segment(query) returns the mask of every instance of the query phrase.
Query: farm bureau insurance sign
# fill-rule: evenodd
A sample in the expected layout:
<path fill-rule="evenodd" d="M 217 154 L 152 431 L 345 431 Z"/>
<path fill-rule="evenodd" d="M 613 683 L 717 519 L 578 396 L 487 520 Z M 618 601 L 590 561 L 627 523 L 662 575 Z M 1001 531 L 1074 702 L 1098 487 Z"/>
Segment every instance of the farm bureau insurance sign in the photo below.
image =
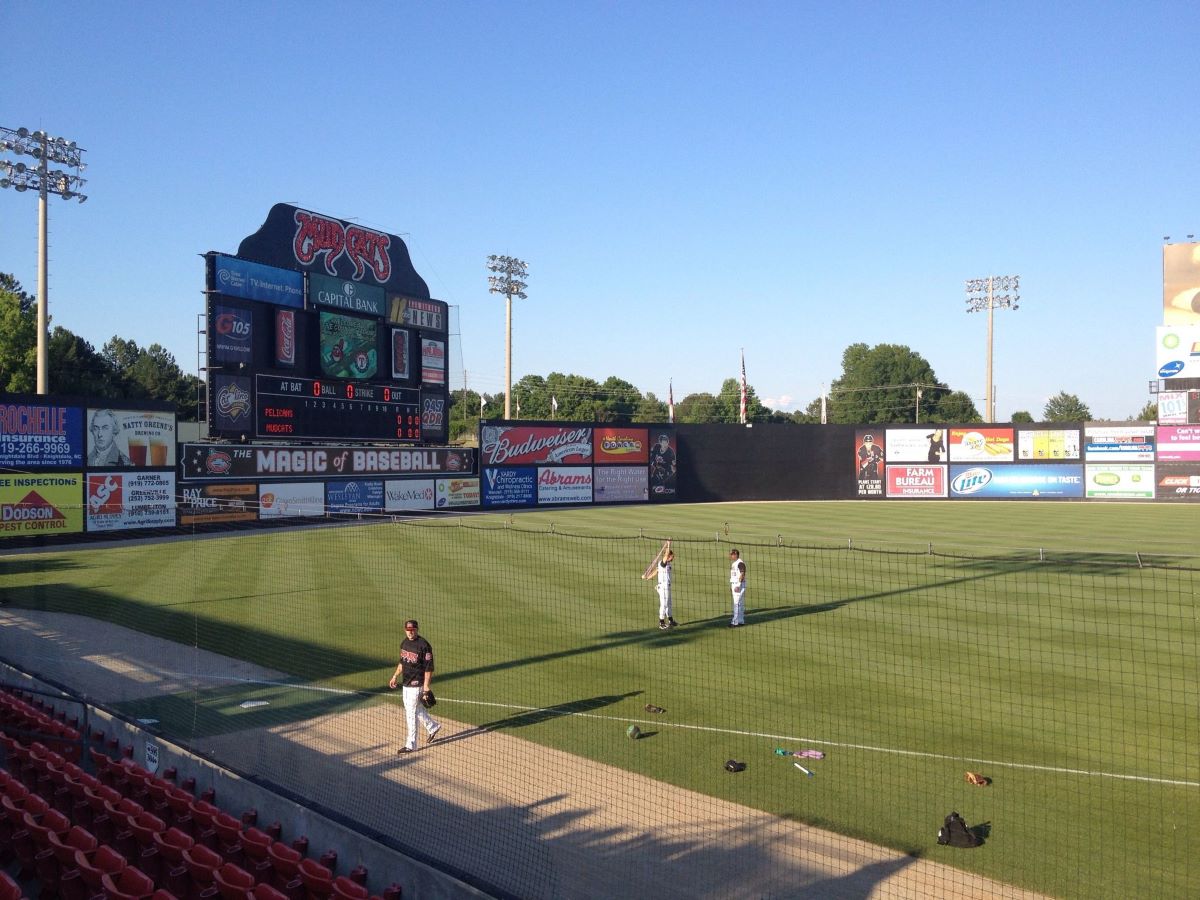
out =
<path fill-rule="evenodd" d="M 481 463 L 486 466 L 544 464 L 587 463 L 592 462 L 592 429 L 588 427 L 502 426 L 487 425 L 482 428 Z"/>

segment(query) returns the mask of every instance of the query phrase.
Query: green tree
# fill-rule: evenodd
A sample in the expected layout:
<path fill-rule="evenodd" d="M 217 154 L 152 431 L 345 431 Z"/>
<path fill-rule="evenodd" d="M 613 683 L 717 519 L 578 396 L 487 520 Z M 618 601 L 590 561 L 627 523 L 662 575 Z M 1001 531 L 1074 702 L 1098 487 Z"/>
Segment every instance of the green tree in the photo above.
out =
<path fill-rule="evenodd" d="M 12 275 L 0 273 L 0 390 L 15 393 L 33 393 L 36 389 L 36 341 L 37 329 L 34 299 L 23 291 L 20 284 Z"/>
<path fill-rule="evenodd" d="M 854 424 L 914 422 L 916 415 L 917 389 L 924 391 L 923 402 L 930 402 L 931 392 L 949 389 L 939 382 L 930 364 L 919 354 L 904 345 L 884 344 L 869 347 L 864 343 L 854 343 L 843 352 L 843 374 L 831 384 L 828 406 L 828 420 L 835 423 Z"/>
<path fill-rule="evenodd" d="M 530 419 L 550 419 L 550 393 L 547 388 L 547 380 L 539 375 L 525 375 L 512 386 L 511 414 L 513 418 Z"/>
<path fill-rule="evenodd" d="M 89 342 L 61 326 L 56 326 L 50 334 L 47 353 L 53 392 L 59 394 L 87 396 L 116 401 L 130 396 L 129 387 L 108 361 Z"/>
<path fill-rule="evenodd" d="M 676 423 L 698 424 L 714 423 L 722 421 L 721 414 L 717 398 L 712 393 L 701 393 L 689 394 L 676 403 Z"/>
<path fill-rule="evenodd" d="M 1021 410 L 1013 412 L 1010 421 L 1014 423 L 1032 423 L 1035 421 L 1031 414 L 1027 411 Z"/>
<path fill-rule="evenodd" d="M 1046 404 L 1043 415 L 1043 421 L 1050 422 L 1075 421 L 1089 421 L 1092 417 L 1090 409 L 1075 395 L 1062 391 L 1050 398 Z"/>
<path fill-rule="evenodd" d="M 631 383 L 615 376 L 609 376 L 600 386 L 602 401 L 607 418 L 601 421 L 622 422 L 628 422 L 632 420 L 642 398 L 641 392 Z"/>
<path fill-rule="evenodd" d="M 718 416 L 717 421 L 735 423 L 740 423 L 740 378 L 729 378 L 724 380 L 717 398 Z M 747 422 L 765 421 L 768 415 L 768 411 L 758 398 L 753 386 L 747 384 Z"/>
<path fill-rule="evenodd" d="M 1130 418 L 1131 421 L 1140 421 L 1144 422 L 1157 421 L 1158 417 L 1158 406 L 1157 399 L 1150 399 L 1136 415 Z"/>
<path fill-rule="evenodd" d="M 669 417 L 668 406 L 666 402 L 658 400 L 654 393 L 648 392 L 638 403 L 633 413 L 632 422 L 666 423 Z"/>
<path fill-rule="evenodd" d="M 981 422 L 982 418 L 969 395 L 962 391 L 947 392 L 938 400 L 935 408 L 936 412 L 936 417 L 939 421 L 951 423 L 970 423 Z"/>

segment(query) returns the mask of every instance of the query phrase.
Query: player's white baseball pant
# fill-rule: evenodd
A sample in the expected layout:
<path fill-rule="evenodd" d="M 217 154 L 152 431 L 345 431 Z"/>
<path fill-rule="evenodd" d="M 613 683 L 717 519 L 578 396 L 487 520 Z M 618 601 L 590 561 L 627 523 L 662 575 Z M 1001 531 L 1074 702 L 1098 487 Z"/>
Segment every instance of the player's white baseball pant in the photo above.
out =
<path fill-rule="evenodd" d="M 420 721 L 428 734 L 433 731 L 439 726 L 437 722 L 431 717 L 420 701 L 422 690 L 421 686 L 404 686 L 402 690 L 406 717 L 406 723 L 407 733 L 405 746 L 410 750 L 415 750 L 417 741 L 417 722 Z"/>
<path fill-rule="evenodd" d="M 745 611 L 744 607 L 745 585 L 731 585 L 731 589 L 733 605 L 733 611 L 731 624 L 736 625 L 743 625 Z"/>
<path fill-rule="evenodd" d="M 657 585 L 656 587 L 659 597 L 659 619 L 668 619 L 672 617 L 671 587 L 668 585 Z"/>

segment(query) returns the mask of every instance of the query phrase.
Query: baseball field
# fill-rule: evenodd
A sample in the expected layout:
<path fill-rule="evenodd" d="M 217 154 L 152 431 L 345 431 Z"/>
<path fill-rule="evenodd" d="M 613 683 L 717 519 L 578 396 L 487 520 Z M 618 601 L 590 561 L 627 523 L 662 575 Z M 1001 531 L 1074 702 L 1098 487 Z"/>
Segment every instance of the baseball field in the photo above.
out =
<path fill-rule="evenodd" d="M 729 504 L 542 512 L 206 536 L 166 542 L 0 556 L 0 592 L 12 607 L 83 614 L 288 673 L 287 682 L 215 681 L 207 688 L 125 704 L 124 711 L 191 745 L 249 728 L 278 727 L 394 700 L 387 690 L 405 617 L 416 617 L 437 654 L 437 715 L 569 754 L 587 763 L 627 770 L 649 779 L 645 806 L 669 804 L 676 789 L 858 838 L 1045 894 L 1066 897 L 1185 897 L 1200 883 L 1196 830 L 1200 817 L 1200 543 L 1200 512 L 1186 507 L 1116 504 L 892 503 Z M 654 586 L 639 576 L 668 536 L 675 546 L 675 629 L 659 630 Z M 747 626 L 729 630 L 729 548 L 739 547 L 748 567 Z M 967 850 L 938 847 L 935 832 L 951 809 L 961 812 L 985 843 Z M 782 757 L 775 749 L 821 751 L 824 759 Z M 505 759 L 481 758 L 473 765 L 503 770 Z M 748 763 L 738 775 L 723 770 L 728 758 Z M 505 777 L 546 780 L 546 772 L 521 771 Z M 967 770 L 987 777 L 985 787 L 965 782 Z"/>

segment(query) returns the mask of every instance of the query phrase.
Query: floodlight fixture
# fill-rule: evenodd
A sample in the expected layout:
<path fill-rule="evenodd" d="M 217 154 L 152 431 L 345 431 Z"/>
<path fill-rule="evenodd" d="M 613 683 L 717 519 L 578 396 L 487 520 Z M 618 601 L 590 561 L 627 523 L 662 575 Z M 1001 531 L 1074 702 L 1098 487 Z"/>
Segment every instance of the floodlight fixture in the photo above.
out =
<path fill-rule="evenodd" d="M 984 413 L 985 422 L 995 422 L 995 405 L 993 375 L 993 309 L 1019 309 L 1020 275 L 1005 275 L 965 280 L 967 313 L 979 312 L 986 310 L 988 314 L 986 368 L 986 407 Z"/>
<path fill-rule="evenodd" d="M 512 256 L 492 254 L 487 257 L 487 269 L 494 274 L 489 276 L 489 293 L 503 294 L 506 298 L 505 379 L 505 406 L 504 413 L 506 421 L 511 418 L 512 372 L 512 298 L 527 299 L 526 293 L 527 263 Z"/>
<path fill-rule="evenodd" d="M 0 161 L 0 169 L 6 176 L 0 180 L 0 188 L 12 188 L 20 194 L 32 188 L 39 194 L 39 242 L 37 320 L 37 394 L 49 393 L 48 374 L 48 321 L 47 236 L 47 214 L 48 198 L 51 194 L 82 203 L 88 198 L 78 191 L 87 181 L 79 174 L 87 167 L 82 158 L 83 150 L 74 142 L 61 137 L 53 137 L 41 130 L 31 131 L 24 127 L 13 129 L 0 127 L 0 152 L 29 156 L 39 161 L 33 168 L 22 162 Z M 68 171 L 48 169 L 50 163 L 66 166 Z"/>

